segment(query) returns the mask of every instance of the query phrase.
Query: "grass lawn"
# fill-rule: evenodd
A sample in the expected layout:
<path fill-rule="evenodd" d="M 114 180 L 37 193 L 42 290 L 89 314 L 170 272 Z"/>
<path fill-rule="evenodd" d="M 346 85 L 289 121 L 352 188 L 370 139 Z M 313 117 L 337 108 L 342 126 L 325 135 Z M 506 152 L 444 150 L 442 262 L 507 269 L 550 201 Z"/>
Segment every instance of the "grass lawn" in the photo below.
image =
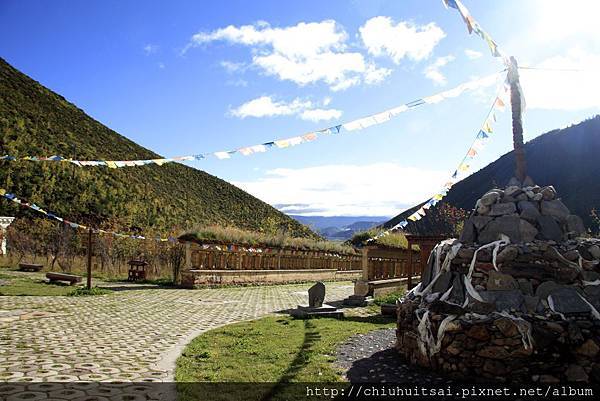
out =
<path fill-rule="evenodd" d="M 65 283 L 54 283 L 50 284 L 43 280 L 24 276 L 18 276 L 0 273 L 0 281 L 5 282 L 3 285 L 0 285 L 0 296 L 63 296 L 68 295 L 72 296 L 99 295 L 109 293 L 112 291 L 96 288 L 92 288 L 91 292 L 83 288 L 72 286 Z"/>
<path fill-rule="evenodd" d="M 343 381 L 341 372 L 334 366 L 336 346 L 344 342 L 352 335 L 377 329 L 395 327 L 395 320 L 375 315 L 366 317 L 350 316 L 341 320 L 324 318 L 306 320 L 294 319 L 288 316 L 270 316 L 257 320 L 230 325 L 209 331 L 194 339 L 186 348 L 178 360 L 175 374 L 177 382 L 234 382 L 238 383 L 263 382 L 272 384 L 263 386 L 248 386 L 238 399 L 261 399 L 267 391 L 283 397 L 277 397 L 269 399 L 291 399 L 292 382 L 305 382 L 338 383 Z M 181 399 L 194 399 L 201 390 L 206 390 L 206 386 L 198 385 L 188 385 L 180 383 L 178 387 Z M 214 399 L 236 399 L 236 394 L 213 394 Z M 296 386 L 294 395 L 306 400 L 306 394 L 299 394 Z M 264 394 L 250 394 L 246 391 L 262 392 Z M 232 386 L 232 390 L 244 388 L 239 386 Z M 372 311 L 378 310 L 374 306 Z"/>

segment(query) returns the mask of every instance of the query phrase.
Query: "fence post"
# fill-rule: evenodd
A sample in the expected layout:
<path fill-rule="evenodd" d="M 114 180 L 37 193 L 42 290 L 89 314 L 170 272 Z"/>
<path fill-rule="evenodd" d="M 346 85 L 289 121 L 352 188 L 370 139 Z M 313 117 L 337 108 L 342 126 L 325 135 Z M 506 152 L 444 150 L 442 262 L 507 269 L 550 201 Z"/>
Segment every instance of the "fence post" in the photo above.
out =
<path fill-rule="evenodd" d="M 364 281 L 368 281 L 369 279 L 369 271 L 368 252 L 368 248 L 364 247 L 363 247 L 361 251 L 362 253 L 362 277 Z"/>

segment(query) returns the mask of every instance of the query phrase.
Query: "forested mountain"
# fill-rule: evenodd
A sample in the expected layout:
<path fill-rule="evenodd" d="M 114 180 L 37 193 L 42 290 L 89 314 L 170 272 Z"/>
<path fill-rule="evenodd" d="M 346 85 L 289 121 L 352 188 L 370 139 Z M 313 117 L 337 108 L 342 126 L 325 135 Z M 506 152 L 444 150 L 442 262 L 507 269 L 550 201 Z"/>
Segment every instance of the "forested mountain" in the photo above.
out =
<path fill-rule="evenodd" d="M 111 169 L 104 167 L 78 167 L 69 163 L 18 161 L 0 161 L 0 187 L 70 220 L 98 225 L 111 224 L 113 228 L 124 229 L 135 227 L 154 232 L 160 232 L 190 228 L 197 225 L 222 225 L 269 233 L 286 232 L 292 236 L 313 237 L 317 236 L 311 230 L 267 204 L 232 185 L 210 174 L 180 164 L 156 165 Z M 46 88 L 0 59 L 0 153 L 16 156 L 44 156 L 59 155 L 70 158 L 115 160 L 160 158 L 160 156 L 140 146 L 98 122 L 59 95 Z M 8 216 L 34 216 L 35 212 L 20 208 L 13 203 L 0 199 L 0 214 Z"/>
<path fill-rule="evenodd" d="M 592 215 L 592 210 L 600 211 L 600 115 L 563 129 L 557 129 L 542 135 L 525 144 L 528 174 L 538 186 L 553 185 L 565 204 L 571 212 L 580 216 L 588 228 L 595 232 L 599 231 L 598 222 Z M 473 208 L 477 199 L 488 190 L 494 187 L 505 187 L 514 173 L 514 155 L 512 151 L 453 186 L 444 200 L 446 204 L 469 211 Z M 434 210 L 418 222 L 411 222 L 407 228 L 407 232 L 422 233 L 445 233 L 447 227 L 445 215 Z M 391 227 L 414 212 L 420 205 L 404 212 L 385 223 L 383 227 Z M 441 203 L 434 209 L 439 209 Z"/>

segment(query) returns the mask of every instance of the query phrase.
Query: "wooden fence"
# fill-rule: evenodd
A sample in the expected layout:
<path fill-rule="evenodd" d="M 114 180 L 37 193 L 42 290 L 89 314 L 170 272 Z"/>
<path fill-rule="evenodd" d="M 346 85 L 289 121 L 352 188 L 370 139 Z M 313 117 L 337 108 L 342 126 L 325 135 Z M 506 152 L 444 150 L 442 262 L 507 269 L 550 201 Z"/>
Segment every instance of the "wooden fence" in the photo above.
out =
<path fill-rule="evenodd" d="M 362 260 L 363 280 L 367 281 L 391 279 L 396 278 L 409 278 L 407 277 L 418 275 L 420 271 L 420 258 L 419 253 L 415 251 L 409 252 L 408 250 L 395 248 L 367 247 L 362 248 Z"/>
<path fill-rule="evenodd" d="M 362 270 L 360 254 L 343 254 L 319 251 L 311 251 L 288 249 L 271 249 L 260 252 L 252 252 L 244 250 L 214 249 L 203 249 L 199 244 L 188 244 L 186 265 L 194 269 L 213 270 L 291 270 L 314 269 L 333 269 L 339 271 Z"/>

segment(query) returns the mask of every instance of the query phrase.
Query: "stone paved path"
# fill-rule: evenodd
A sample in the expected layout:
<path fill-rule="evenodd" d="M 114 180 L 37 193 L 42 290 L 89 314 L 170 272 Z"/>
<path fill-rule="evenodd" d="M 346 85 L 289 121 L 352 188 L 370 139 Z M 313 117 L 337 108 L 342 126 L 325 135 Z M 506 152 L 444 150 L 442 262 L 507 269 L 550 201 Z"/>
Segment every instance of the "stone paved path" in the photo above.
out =
<path fill-rule="evenodd" d="M 108 295 L 89 297 L 0 297 L 0 382 L 21 382 L 115 381 L 136 382 L 173 380 L 174 363 L 184 346 L 201 332 L 223 325 L 253 318 L 294 307 L 298 304 L 307 302 L 307 285 L 298 285 L 188 290 L 176 289 L 129 289 Z M 327 301 L 341 300 L 352 293 L 352 284 L 346 283 L 327 283 Z"/>

